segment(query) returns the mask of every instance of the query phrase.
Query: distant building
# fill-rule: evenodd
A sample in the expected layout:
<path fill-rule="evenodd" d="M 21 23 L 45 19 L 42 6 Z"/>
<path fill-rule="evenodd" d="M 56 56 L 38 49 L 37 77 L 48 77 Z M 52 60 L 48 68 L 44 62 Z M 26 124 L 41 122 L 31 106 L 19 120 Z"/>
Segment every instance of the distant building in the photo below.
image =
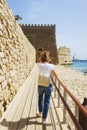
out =
<path fill-rule="evenodd" d="M 58 50 L 58 58 L 59 64 L 72 64 L 71 50 L 68 48 L 64 47 L 60 47 Z"/>

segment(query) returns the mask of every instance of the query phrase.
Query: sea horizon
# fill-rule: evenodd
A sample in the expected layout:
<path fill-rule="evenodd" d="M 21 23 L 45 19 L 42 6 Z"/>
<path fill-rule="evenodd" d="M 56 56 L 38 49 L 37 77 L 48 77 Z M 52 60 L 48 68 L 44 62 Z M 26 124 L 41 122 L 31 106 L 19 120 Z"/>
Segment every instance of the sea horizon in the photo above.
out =
<path fill-rule="evenodd" d="M 69 66 L 72 68 L 84 73 L 87 73 L 87 60 L 73 60 L 73 64 Z"/>

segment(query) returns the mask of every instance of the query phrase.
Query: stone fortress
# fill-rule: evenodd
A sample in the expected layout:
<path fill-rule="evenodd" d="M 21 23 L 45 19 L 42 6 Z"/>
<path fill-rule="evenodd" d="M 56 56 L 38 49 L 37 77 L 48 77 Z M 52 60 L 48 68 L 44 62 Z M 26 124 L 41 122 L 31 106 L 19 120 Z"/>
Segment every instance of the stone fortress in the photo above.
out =
<path fill-rule="evenodd" d="M 33 46 L 34 46 L 36 50 L 36 54 L 37 58 L 39 54 L 41 51 L 46 51 L 50 53 L 51 62 L 55 64 L 58 64 L 58 60 L 57 49 L 56 42 L 55 27 L 57 25 L 42 25 L 44 24 L 40 25 L 35 25 L 31 24 L 33 25 L 28 24 L 30 25 L 25 24 L 25 25 L 23 24 L 21 25 L 20 25 L 24 33 Z"/>
<path fill-rule="evenodd" d="M 57 49 L 56 44 L 55 29 L 55 25 L 43 25 L 36 27 L 30 26 L 31 29 L 26 29 L 30 27 L 24 26 L 22 25 L 20 28 L 20 26 L 15 19 L 14 15 L 10 8 L 9 9 L 8 3 L 4 0 L 0 0 L 0 117 L 7 108 L 9 104 L 12 100 L 25 80 L 28 76 L 31 70 L 35 64 L 36 60 L 36 54 L 38 55 L 40 51 L 47 50 L 45 51 L 50 51 L 52 63 L 53 63 L 57 64 L 58 62 Z M 21 28 L 21 27 L 22 27 L 30 33 L 26 35 L 23 34 L 27 31 L 23 32 Z M 43 31 L 44 33 L 44 34 L 42 33 Z M 37 44 L 41 43 L 40 44 L 40 45 Z M 28 36 L 28 40 L 27 38 Z M 31 43 L 32 41 L 32 45 Z"/>
<path fill-rule="evenodd" d="M 36 25 L 31 24 L 33 25 L 27 24 L 24 24 L 20 25 L 24 33 L 33 46 L 35 47 L 37 55 L 36 54 L 37 58 L 39 54 L 41 51 L 48 51 L 50 53 L 51 61 L 52 63 L 56 64 L 60 63 L 58 64 L 72 64 L 71 52 L 69 48 L 63 47 L 61 47 L 57 49 L 56 40 L 56 33 L 55 35 L 56 29 L 56 25 L 51 25 L 47 24 L 49 25 L 44 24 L 43 26 L 43 24 L 39 25 L 38 23 L 38 25 L 34 24 Z"/>

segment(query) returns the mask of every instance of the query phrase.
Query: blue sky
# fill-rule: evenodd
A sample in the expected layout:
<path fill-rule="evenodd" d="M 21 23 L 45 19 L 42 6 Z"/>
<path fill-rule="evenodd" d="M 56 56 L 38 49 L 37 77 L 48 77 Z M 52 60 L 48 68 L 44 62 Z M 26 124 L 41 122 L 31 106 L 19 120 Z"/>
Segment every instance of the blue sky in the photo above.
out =
<path fill-rule="evenodd" d="M 64 46 L 70 48 L 72 56 L 75 54 L 76 54 L 76 58 L 83 59 L 87 59 L 87 0 L 13 0 L 6 0 L 8 4 L 8 5 L 11 9 L 13 11 L 14 15 L 20 15 L 23 19 L 19 21 L 19 23 L 30 24 L 56 24 L 56 42 L 58 47 L 62 47 Z"/>

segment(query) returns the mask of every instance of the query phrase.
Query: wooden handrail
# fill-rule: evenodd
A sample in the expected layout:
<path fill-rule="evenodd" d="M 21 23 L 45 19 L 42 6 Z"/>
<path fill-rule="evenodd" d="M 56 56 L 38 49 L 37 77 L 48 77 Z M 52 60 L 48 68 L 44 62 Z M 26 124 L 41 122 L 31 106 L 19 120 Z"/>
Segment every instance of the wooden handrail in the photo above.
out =
<path fill-rule="evenodd" d="M 83 112 L 84 116 L 86 116 L 87 118 L 87 109 L 77 100 L 75 96 L 72 95 L 72 94 L 67 88 L 60 80 L 58 77 L 57 79 L 60 84 L 68 94 L 78 106 L 81 111 Z"/>
<path fill-rule="evenodd" d="M 76 128 L 78 129 L 76 130 L 83 130 L 79 123 L 78 122 L 76 118 L 69 107 L 64 98 L 61 94 L 58 87 L 57 88 L 56 82 L 56 78 L 55 80 L 53 76 L 52 78 L 52 81 L 61 99 L 63 103 L 71 118 L 74 123 Z M 81 110 L 85 117 L 86 116 L 87 118 L 87 109 L 83 106 L 81 104 L 73 95 L 61 81 L 58 77 L 57 80 L 60 85 L 61 85 L 66 92 L 73 100 L 77 105 L 80 110 Z M 54 80 L 53 81 L 53 79 L 54 79 Z"/>

